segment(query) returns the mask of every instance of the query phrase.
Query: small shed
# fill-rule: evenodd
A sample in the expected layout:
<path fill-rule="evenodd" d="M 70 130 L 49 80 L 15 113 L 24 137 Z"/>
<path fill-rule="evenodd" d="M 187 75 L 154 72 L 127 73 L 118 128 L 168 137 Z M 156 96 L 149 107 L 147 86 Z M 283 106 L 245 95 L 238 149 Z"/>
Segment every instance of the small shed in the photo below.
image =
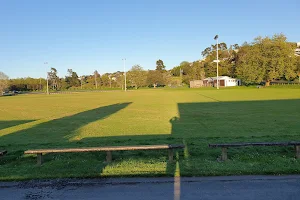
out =
<path fill-rule="evenodd" d="M 194 81 L 190 81 L 190 88 L 198 88 L 203 87 L 203 81 L 201 80 L 192 80 Z"/>

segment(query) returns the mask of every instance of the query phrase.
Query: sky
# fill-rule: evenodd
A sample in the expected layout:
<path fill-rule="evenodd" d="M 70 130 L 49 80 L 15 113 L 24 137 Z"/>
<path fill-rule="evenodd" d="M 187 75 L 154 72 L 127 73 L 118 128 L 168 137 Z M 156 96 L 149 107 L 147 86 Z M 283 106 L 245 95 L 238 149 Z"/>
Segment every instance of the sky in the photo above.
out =
<path fill-rule="evenodd" d="M 126 58 L 125 66 L 128 71 L 133 65 L 138 64 L 145 69 L 155 69 L 157 59 L 161 59 L 169 70 L 184 61 L 191 62 L 202 58 L 201 53 L 205 48 L 215 43 L 214 36 L 219 34 L 219 41 L 229 44 L 241 44 L 246 41 L 251 42 L 256 36 L 271 36 L 276 33 L 284 33 L 290 41 L 295 42 L 300 41 L 300 24 L 299 20 L 300 0 L 250 0 L 205 1 L 197 0 L 84 0 L 79 1 L 73 0 L 53 0 L 49 1 L 33 0 L 1 0 L 0 5 L 0 70 L 11 78 L 24 77 L 44 78 L 51 67 L 57 68 L 59 76 L 65 76 L 69 68 L 81 75 L 91 75 L 96 69 L 101 74 L 109 72 L 123 71 L 123 63 L 122 58 Z"/>

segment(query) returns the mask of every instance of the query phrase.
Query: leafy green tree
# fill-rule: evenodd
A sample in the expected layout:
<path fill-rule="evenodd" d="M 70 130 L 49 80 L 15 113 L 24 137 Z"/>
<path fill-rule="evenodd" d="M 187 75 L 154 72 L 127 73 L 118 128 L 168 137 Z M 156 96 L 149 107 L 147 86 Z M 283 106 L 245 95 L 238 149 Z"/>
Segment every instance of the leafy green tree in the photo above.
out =
<path fill-rule="evenodd" d="M 205 77 L 204 63 L 202 62 L 196 61 L 192 63 L 191 62 L 188 73 L 183 76 L 183 82 L 186 84 L 190 84 L 190 81 L 195 80 L 203 80 Z"/>
<path fill-rule="evenodd" d="M 146 84 L 147 76 L 147 72 L 139 65 L 135 65 L 128 71 L 127 75 L 129 83 L 137 89 L 142 86 L 145 86 Z"/>
<path fill-rule="evenodd" d="M 156 70 L 160 71 L 164 71 L 166 67 L 165 66 L 163 61 L 159 59 L 160 60 L 156 61 Z"/>
<path fill-rule="evenodd" d="M 177 77 L 181 76 L 181 67 L 179 66 L 174 67 L 171 71 L 171 72 L 173 76 L 177 76 Z"/>
<path fill-rule="evenodd" d="M 165 85 L 166 80 L 165 82 L 164 76 L 162 72 L 157 70 L 149 70 L 148 72 L 147 79 L 147 83 L 148 85 L 152 85 L 155 89 L 158 85 Z"/>
<path fill-rule="evenodd" d="M 239 50 L 237 57 L 236 70 L 237 76 L 241 78 L 243 82 L 248 84 L 253 83 L 259 83 L 265 81 L 267 87 L 270 83 L 270 81 L 284 78 L 288 80 L 294 79 L 297 75 L 296 70 L 296 61 L 292 45 L 287 42 L 287 38 L 282 34 L 275 34 L 272 38 L 268 37 L 257 37 L 251 45 L 243 45 Z"/>
<path fill-rule="evenodd" d="M 101 77 L 101 85 L 104 87 L 110 87 L 111 81 L 110 76 L 107 74 L 103 74 Z"/>
<path fill-rule="evenodd" d="M 71 87 L 76 87 L 80 86 L 80 81 L 78 76 L 76 72 L 75 73 L 72 69 L 68 69 L 68 76 L 66 76 L 65 81 L 67 84 L 67 89 Z"/>
<path fill-rule="evenodd" d="M 50 80 L 50 84 L 51 84 L 53 90 L 58 90 L 59 88 L 59 84 L 60 80 L 58 76 L 57 75 L 57 70 L 55 68 L 51 68 L 50 72 L 48 72 L 48 79 Z"/>
<path fill-rule="evenodd" d="M 212 48 L 210 47 L 208 47 L 201 52 L 201 53 L 203 57 L 206 57 L 211 54 L 212 50 Z"/>
<path fill-rule="evenodd" d="M 299 82 L 300 84 L 300 56 L 297 56 L 296 59 L 296 63 L 297 73 Z"/>
<path fill-rule="evenodd" d="M 8 76 L 2 72 L 0 70 L 0 95 L 2 95 L 2 91 L 3 93 L 8 86 Z"/>

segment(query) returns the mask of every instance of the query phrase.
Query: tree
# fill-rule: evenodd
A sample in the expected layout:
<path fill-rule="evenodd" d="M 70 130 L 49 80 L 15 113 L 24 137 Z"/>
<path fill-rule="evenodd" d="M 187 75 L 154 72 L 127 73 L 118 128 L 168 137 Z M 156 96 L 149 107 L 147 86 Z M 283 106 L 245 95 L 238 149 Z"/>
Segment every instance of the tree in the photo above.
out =
<path fill-rule="evenodd" d="M 300 56 L 297 56 L 296 59 L 296 63 L 298 78 L 300 84 Z"/>
<path fill-rule="evenodd" d="M 100 76 L 100 75 L 96 69 L 94 72 L 94 79 L 96 90 L 98 87 L 98 81 L 100 80 L 98 80 Z"/>
<path fill-rule="evenodd" d="M 147 76 L 147 72 L 139 65 L 135 65 L 128 71 L 127 75 L 129 83 L 137 89 L 142 86 L 145 86 L 146 84 Z"/>
<path fill-rule="evenodd" d="M 8 76 L 2 72 L 0 70 L 0 95 L 2 95 L 2 94 L 8 86 Z"/>
<path fill-rule="evenodd" d="M 210 47 L 208 47 L 201 52 L 201 53 L 203 57 L 206 57 L 211 54 L 212 50 L 212 48 Z"/>
<path fill-rule="evenodd" d="M 103 74 L 101 77 L 101 85 L 105 87 L 110 87 L 111 85 L 111 79 L 109 74 Z"/>
<path fill-rule="evenodd" d="M 157 70 L 150 70 L 148 71 L 147 80 L 147 84 L 149 85 L 153 85 L 154 89 L 155 88 L 159 85 L 165 85 L 165 82 L 164 77 L 162 72 Z"/>
<path fill-rule="evenodd" d="M 75 73 L 72 69 L 68 69 L 68 76 L 66 76 L 65 81 L 67 84 L 67 89 L 71 87 L 76 87 L 80 86 L 80 81 L 78 76 L 76 72 Z"/>
<path fill-rule="evenodd" d="M 55 68 L 51 68 L 50 72 L 48 72 L 48 77 L 52 86 L 53 91 L 55 89 L 57 90 L 59 87 L 59 82 L 60 80 L 58 76 L 57 75 L 57 70 Z"/>
<path fill-rule="evenodd" d="M 160 71 L 164 71 L 166 67 L 165 66 L 162 60 L 158 59 L 160 60 L 156 61 L 156 70 Z"/>
<path fill-rule="evenodd" d="M 183 76 L 183 81 L 185 84 L 189 84 L 191 80 L 203 80 L 205 78 L 204 63 L 202 62 L 196 61 L 192 63 L 191 62 L 188 73 Z"/>
<path fill-rule="evenodd" d="M 247 44 L 242 46 L 239 50 L 237 57 L 236 70 L 237 76 L 241 78 L 243 82 L 248 84 L 253 83 L 259 83 L 265 81 L 267 86 L 269 87 L 270 81 L 278 79 L 285 79 L 290 80 L 294 79 L 297 75 L 296 59 L 294 54 L 294 50 L 291 44 L 287 42 L 287 38 L 282 34 L 275 34 L 272 38 L 268 37 L 257 37 L 251 45 Z"/>
<path fill-rule="evenodd" d="M 171 72 L 173 76 L 177 76 L 177 77 L 181 76 L 181 67 L 179 66 L 174 67 L 171 71 Z"/>
<path fill-rule="evenodd" d="M 240 48 L 238 44 L 234 44 L 233 47 L 234 50 L 238 50 Z"/>
<path fill-rule="evenodd" d="M 190 73 L 188 74 L 190 78 L 190 79 L 195 80 L 203 80 L 205 77 L 204 64 L 201 62 L 196 61 L 192 63 Z"/>

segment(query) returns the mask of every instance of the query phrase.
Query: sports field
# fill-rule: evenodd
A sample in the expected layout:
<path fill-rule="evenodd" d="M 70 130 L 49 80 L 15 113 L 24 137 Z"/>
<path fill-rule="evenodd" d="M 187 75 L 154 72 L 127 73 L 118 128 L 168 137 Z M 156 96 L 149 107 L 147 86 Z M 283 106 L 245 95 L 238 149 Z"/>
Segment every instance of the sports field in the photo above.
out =
<path fill-rule="evenodd" d="M 162 89 L 134 90 L 126 92 L 121 91 L 99 92 L 87 92 L 68 94 L 42 95 L 23 95 L 4 97 L 0 97 L 0 149 L 6 149 L 9 153 L 0 160 L 0 180 L 17 180 L 35 178 L 133 176 L 173 176 L 177 174 L 187 176 L 249 174 L 285 174 L 300 173 L 300 160 L 295 160 L 293 147 L 251 147 L 236 149 L 229 149 L 229 160 L 225 162 L 216 162 L 221 150 L 208 148 L 208 143 L 257 141 L 258 142 L 300 140 L 300 89 L 274 88 L 237 88 L 223 89 L 218 90 L 212 89 Z M 166 150 L 158 151 L 145 151 L 113 152 L 113 163 L 104 164 L 105 152 L 87 153 L 49 154 L 44 156 L 45 162 L 42 166 L 36 166 L 36 155 L 24 155 L 23 152 L 28 149 L 43 148 L 88 147 L 124 145 L 175 144 L 185 143 L 186 148 L 176 154 L 177 162 L 168 164 Z"/>

